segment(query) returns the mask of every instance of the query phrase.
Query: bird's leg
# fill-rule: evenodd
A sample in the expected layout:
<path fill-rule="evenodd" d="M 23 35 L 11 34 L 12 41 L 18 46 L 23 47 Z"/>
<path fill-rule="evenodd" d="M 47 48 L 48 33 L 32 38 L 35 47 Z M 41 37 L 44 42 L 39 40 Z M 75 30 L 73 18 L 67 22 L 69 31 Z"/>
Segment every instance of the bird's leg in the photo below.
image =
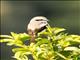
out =
<path fill-rule="evenodd" d="M 35 40 L 36 36 L 35 32 L 32 32 L 31 37 L 30 43 L 31 42 L 35 43 Z"/>
<path fill-rule="evenodd" d="M 35 31 L 29 30 L 28 31 L 29 36 L 30 34 L 31 39 L 30 40 L 30 44 L 31 42 L 35 43 L 36 33 Z"/>

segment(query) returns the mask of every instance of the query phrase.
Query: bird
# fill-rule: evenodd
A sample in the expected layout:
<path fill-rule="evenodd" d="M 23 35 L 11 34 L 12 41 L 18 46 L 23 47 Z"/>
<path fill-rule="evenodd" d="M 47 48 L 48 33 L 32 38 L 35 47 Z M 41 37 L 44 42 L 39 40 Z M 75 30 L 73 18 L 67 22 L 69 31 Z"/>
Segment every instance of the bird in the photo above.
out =
<path fill-rule="evenodd" d="M 35 43 L 35 39 L 38 33 L 44 30 L 45 29 L 46 29 L 47 24 L 48 26 L 48 19 L 46 17 L 42 16 L 35 16 L 37 17 L 33 17 L 30 21 L 27 27 L 28 34 L 29 34 L 31 38 L 30 41 L 31 42 Z"/>

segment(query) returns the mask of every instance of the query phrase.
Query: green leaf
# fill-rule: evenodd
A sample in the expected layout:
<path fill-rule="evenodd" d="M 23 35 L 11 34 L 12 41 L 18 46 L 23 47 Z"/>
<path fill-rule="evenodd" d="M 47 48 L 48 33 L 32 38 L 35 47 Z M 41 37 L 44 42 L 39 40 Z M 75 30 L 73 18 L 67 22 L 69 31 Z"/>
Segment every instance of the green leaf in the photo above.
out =
<path fill-rule="evenodd" d="M 39 41 L 35 44 L 37 45 L 46 44 L 50 42 L 48 39 L 44 38 L 42 39 L 36 39 Z"/>
<path fill-rule="evenodd" d="M 13 32 L 11 32 L 12 37 L 15 37 L 13 38 L 18 39 L 18 34 L 17 34 Z"/>
<path fill-rule="evenodd" d="M 28 57 L 26 56 L 24 51 L 18 51 L 18 53 L 17 51 L 13 57 L 14 58 L 16 58 L 18 60 L 28 60 Z"/>
<path fill-rule="evenodd" d="M 12 40 L 13 37 L 9 35 L 0 35 L 1 39 L 2 37 L 5 38 L 11 38 Z"/>
<path fill-rule="evenodd" d="M 1 39 L 0 41 L 1 43 L 6 42 L 13 42 L 15 40 L 9 39 Z"/>
<path fill-rule="evenodd" d="M 57 55 L 66 60 L 67 58 L 63 55 L 57 52 L 55 52 Z"/>
<path fill-rule="evenodd" d="M 65 29 L 63 28 L 54 27 L 56 28 L 52 28 L 53 33 L 56 34 L 60 32 L 65 31 Z"/>
<path fill-rule="evenodd" d="M 30 40 L 30 36 L 29 35 L 25 33 L 21 33 L 17 34 L 13 32 L 11 32 L 11 34 L 14 38 L 16 40 L 22 40 L 23 41 Z"/>
<path fill-rule="evenodd" d="M 15 48 L 11 50 L 14 52 L 22 51 L 26 51 L 26 49 L 24 48 Z"/>
<path fill-rule="evenodd" d="M 64 41 L 63 39 L 59 41 L 58 40 L 59 45 L 61 45 L 63 47 L 69 46 L 70 44 L 70 42 L 68 41 Z"/>
<path fill-rule="evenodd" d="M 67 47 L 63 50 L 67 51 L 71 51 L 80 52 L 80 49 L 76 47 Z"/>
<path fill-rule="evenodd" d="M 72 41 L 80 43 L 80 36 L 78 35 L 70 35 L 70 36 L 73 40 Z"/>
<path fill-rule="evenodd" d="M 28 34 L 24 33 L 20 33 L 19 36 L 19 38 L 23 41 L 30 40 L 30 36 Z"/>

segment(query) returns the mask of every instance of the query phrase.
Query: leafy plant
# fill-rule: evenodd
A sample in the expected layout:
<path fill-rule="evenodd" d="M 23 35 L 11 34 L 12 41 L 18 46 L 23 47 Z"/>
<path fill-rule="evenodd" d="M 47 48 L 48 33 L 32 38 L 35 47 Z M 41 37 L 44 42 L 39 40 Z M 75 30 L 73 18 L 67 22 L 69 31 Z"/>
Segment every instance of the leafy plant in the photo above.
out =
<path fill-rule="evenodd" d="M 22 33 L 16 34 L 18 33 L 11 32 L 11 35 L 0 35 L 1 39 L 0 41 L 1 43 L 5 43 L 9 46 L 14 46 L 16 47 L 12 49 L 13 54 L 14 52 L 14 56 L 12 56 L 12 57 L 18 60 L 29 60 L 29 56 L 30 54 L 33 58 L 33 60 L 80 60 L 80 36 L 78 35 L 69 35 L 69 34 L 64 32 L 65 30 L 64 28 L 60 28 L 56 27 L 52 28 L 48 25 L 47 27 L 48 28 L 43 31 L 39 33 L 38 34 L 35 40 L 36 41 L 35 43 L 31 43 L 27 45 L 23 42 L 28 41 L 29 41 L 31 37 L 27 34 L 26 33 Z"/>

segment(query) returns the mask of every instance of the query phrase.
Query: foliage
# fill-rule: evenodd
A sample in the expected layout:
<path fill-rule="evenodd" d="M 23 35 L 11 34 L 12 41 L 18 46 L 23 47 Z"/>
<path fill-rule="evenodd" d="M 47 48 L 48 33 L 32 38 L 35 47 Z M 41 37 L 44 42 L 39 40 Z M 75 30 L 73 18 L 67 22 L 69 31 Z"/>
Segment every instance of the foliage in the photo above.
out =
<path fill-rule="evenodd" d="M 65 30 L 64 28 L 60 28 L 56 27 L 52 28 L 48 25 L 47 27 L 48 28 L 43 31 L 39 33 L 38 34 L 38 35 L 35 40 L 36 41 L 35 43 L 31 43 L 27 45 L 23 42 L 28 41 L 29 41 L 31 37 L 27 34 L 26 33 L 22 33 L 16 34 L 18 33 L 11 32 L 11 35 L 0 35 L 1 39 L 0 41 L 1 43 L 5 43 L 5 41 L 7 45 L 10 46 L 16 46 L 16 47 L 12 49 L 12 51 L 14 54 L 13 58 L 16 58 L 18 60 L 29 60 L 29 55 L 30 55 L 32 56 L 34 60 L 80 60 L 80 36 L 78 35 L 69 35 L 69 34 L 64 32 Z"/>

